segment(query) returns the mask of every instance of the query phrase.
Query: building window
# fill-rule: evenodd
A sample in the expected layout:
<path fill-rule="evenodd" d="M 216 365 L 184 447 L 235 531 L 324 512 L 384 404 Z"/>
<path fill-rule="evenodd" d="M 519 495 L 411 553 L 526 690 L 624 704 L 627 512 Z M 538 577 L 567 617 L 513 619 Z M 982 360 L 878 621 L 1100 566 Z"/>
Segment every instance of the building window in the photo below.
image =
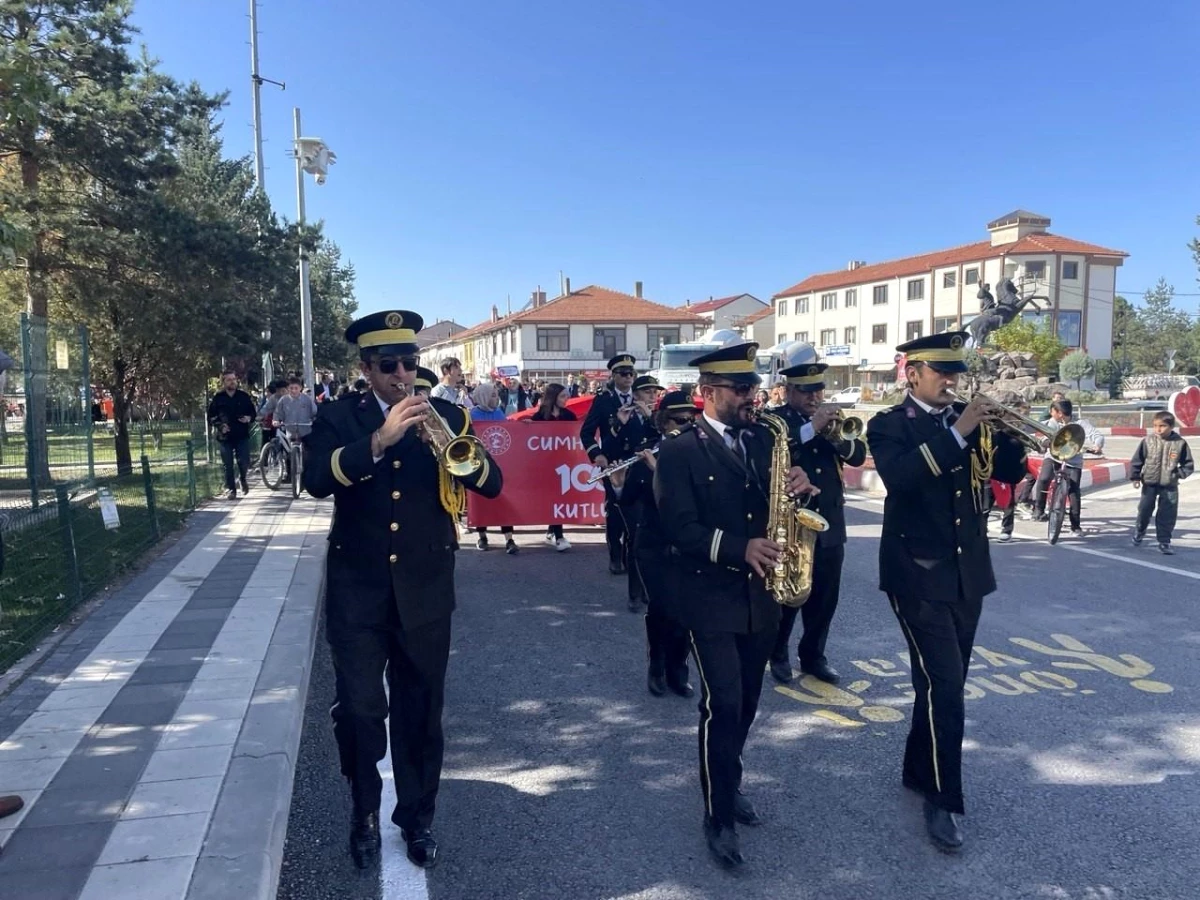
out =
<path fill-rule="evenodd" d="M 836 344 L 836 329 L 831 328 L 821 330 L 820 335 L 820 344 L 823 346 L 828 346 Z"/>
<path fill-rule="evenodd" d="M 857 289 L 846 289 L 845 296 L 844 306 L 848 308 L 857 306 Z"/>
<path fill-rule="evenodd" d="M 796 314 L 807 314 L 809 311 L 809 297 L 802 297 L 797 300 L 796 309 Z"/>
<path fill-rule="evenodd" d="M 537 327 L 537 351 L 567 352 L 570 348 L 569 328 L 555 328 Z"/>
<path fill-rule="evenodd" d="M 957 282 L 957 272 L 954 270 L 943 272 L 943 288 L 952 288 L 956 286 Z"/>
<path fill-rule="evenodd" d="M 979 267 L 972 267 L 965 270 L 964 284 L 968 285 L 972 285 L 979 282 Z"/>
<path fill-rule="evenodd" d="M 1077 348 L 1081 346 L 1081 311 L 1058 311 L 1057 316 L 1057 334 L 1060 341 L 1067 347 Z"/>
<path fill-rule="evenodd" d="M 501 352 L 507 355 L 508 351 L 508 332 L 501 332 Z"/>
<path fill-rule="evenodd" d="M 493 357 L 498 356 L 498 343 L 496 334 L 491 334 L 491 352 Z"/>
<path fill-rule="evenodd" d="M 845 328 L 844 331 L 843 343 L 848 344 L 852 344 L 856 343 L 856 327 L 851 326 Z"/>
<path fill-rule="evenodd" d="M 923 279 L 915 279 L 907 282 L 907 298 L 909 301 L 920 300 L 924 298 L 924 283 Z"/>
<path fill-rule="evenodd" d="M 940 317 L 934 319 L 934 323 L 933 334 L 939 334 L 959 329 L 958 328 L 958 321 L 956 317 Z"/>
<path fill-rule="evenodd" d="M 606 328 L 594 328 L 593 335 L 593 350 L 602 352 L 607 358 L 626 350 L 624 327 L 608 327 Z"/>
<path fill-rule="evenodd" d="M 924 323 L 922 319 L 915 321 L 906 322 L 906 341 L 912 341 L 923 337 L 923 329 Z"/>
<path fill-rule="evenodd" d="M 1025 274 L 1027 278 L 1031 278 L 1041 280 L 1045 278 L 1045 261 L 1030 261 L 1025 263 Z"/>
<path fill-rule="evenodd" d="M 648 349 L 652 349 L 660 346 L 664 344 L 675 344 L 680 342 L 680 329 L 677 327 L 650 327 L 647 331 L 647 339 Z"/>
<path fill-rule="evenodd" d="M 794 341 L 804 342 L 808 341 L 808 331 L 803 331 L 801 332 L 796 332 L 794 336 Z"/>
<path fill-rule="evenodd" d="M 1078 262 L 1068 262 L 1064 261 L 1063 264 L 1062 278 L 1065 280 L 1078 280 Z"/>
<path fill-rule="evenodd" d="M 786 317 L 788 314 L 788 302 L 786 299 L 782 299 L 777 302 L 777 315 L 781 317 Z"/>
<path fill-rule="evenodd" d="M 787 338 L 786 334 L 778 334 L 776 344 L 782 344 L 786 342 Z"/>
<path fill-rule="evenodd" d="M 821 307 L 822 311 L 836 310 L 837 306 L 837 297 L 836 293 L 826 293 L 821 295 Z"/>
<path fill-rule="evenodd" d="M 888 285 L 878 285 L 873 288 L 873 305 L 886 305 L 888 301 Z"/>
<path fill-rule="evenodd" d="M 877 344 L 883 344 L 887 343 L 887 324 L 877 324 L 872 326 L 872 343 Z"/>

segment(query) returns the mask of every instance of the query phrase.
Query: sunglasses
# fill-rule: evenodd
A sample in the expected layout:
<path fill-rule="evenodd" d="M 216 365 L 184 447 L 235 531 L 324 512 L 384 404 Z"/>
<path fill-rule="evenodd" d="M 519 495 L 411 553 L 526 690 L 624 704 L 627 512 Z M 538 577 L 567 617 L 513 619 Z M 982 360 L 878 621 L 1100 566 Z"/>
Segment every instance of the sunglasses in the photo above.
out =
<path fill-rule="evenodd" d="M 681 425 L 691 424 L 694 420 L 694 416 L 690 415 L 677 415 L 668 417 L 669 421 L 674 424 Z"/>
<path fill-rule="evenodd" d="M 617 368 L 613 370 L 614 375 L 619 376 L 631 376 L 635 375 L 635 370 L 632 368 Z"/>
<path fill-rule="evenodd" d="M 385 357 L 377 360 L 376 366 L 382 374 L 393 374 L 402 366 L 404 370 L 410 372 L 415 371 L 418 367 L 418 357 L 405 357 L 397 358 Z"/>
<path fill-rule="evenodd" d="M 712 385 L 713 387 L 729 389 L 738 397 L 747 397 L 757 389 L 754 385 L 745 384 L 717 383 Z"/>

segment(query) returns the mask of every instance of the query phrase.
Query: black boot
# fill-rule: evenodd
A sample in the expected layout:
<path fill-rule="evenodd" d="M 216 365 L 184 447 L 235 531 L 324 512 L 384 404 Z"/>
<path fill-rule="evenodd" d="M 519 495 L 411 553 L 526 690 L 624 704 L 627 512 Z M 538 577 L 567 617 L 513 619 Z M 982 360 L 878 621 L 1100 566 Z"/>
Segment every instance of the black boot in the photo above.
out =
<path fill-rule="evenodd" d="M 704 824 L 704 830 L 707 843 L 712 854 L 721 865 L 728 869 L 734 869 L 743 865 L 745 861 L 740 849 L 740 842 L 735 828 L 731 826 L 721 826 L 706 816 Z"/>
<path fill-rule="evenodd" d="M 665 658 L 661 640 L 656 622 L 651 616 L 646 615 L 645 622 L 648 646 L 648 663 L 647 686 L 650 693 L 655 696 L 663 696 L 667 691 Z"/>
<path fill-rule="evenodd" d="M 689 681 L 688 648 L 686 635 L 682 629 L 669 622 L 663 628 L 667 674 L 666 679 L 668 688 L 674 693 L 685 698 L 693 697 L 695 692 Z"/>
<path fill-rule="evenodd" d="M 350 837 L 350 853 L 357 868 L 365 869 L 379 862 L 381 842 L 379 827 L 379 816 L 377 810 L 369 813 L 355 813 L 352 818 Z"/>

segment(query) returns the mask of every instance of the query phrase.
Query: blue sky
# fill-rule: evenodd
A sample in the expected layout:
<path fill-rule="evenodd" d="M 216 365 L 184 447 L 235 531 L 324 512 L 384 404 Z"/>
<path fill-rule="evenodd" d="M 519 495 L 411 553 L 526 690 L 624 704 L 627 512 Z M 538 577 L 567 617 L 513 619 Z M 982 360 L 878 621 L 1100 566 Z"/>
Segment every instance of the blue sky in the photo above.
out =
<path fill-rule="evenodd" d="M 267 187 L 278 210 L 295 217 L 291 107 L 301 107 L 306 133 L 324 138 L 340 158 L 325 187 L 307 186 L 309 218 L 321 218 L 357 269 L 361 310 L 397 306 L 474 325 L 510 295 L 516 309 L 539 284 L 554 297 L 561 269 L 576 288 L 592 282 L 627 291 L 641 279 L 647 298 L 670 304 L 745 291 L 765 298 L 812 273 L 840 268 L 850 259 L 877 261 L 984 239 L 986 221 L 1020 206 L 1050 216 L 1053 232 L 1129 251 L 1117 288 L 1128 296 L 1165 276 L 1182 293 L 1200 293 L 1187 242 L 1200 232 L 1196 167 L 1198 70 L 1194 50 L 1200 4 L 1187 0 L 1138 4 L 1041 2 L 796 3 L 791 0 L 614 0 L 591 4 L 544 0 L 322 0 L 263 0 L 259 7 L 261 74 L 288 83 L 286 92 L 264 87 Z M 231 92 L 224 135 L 229 155 L 251 153 L 248 0 L 140 0 L 134 17 L 150 50 L 174 76 Z M 1200 296 L 1178 301 L 1195 313 Z"/>

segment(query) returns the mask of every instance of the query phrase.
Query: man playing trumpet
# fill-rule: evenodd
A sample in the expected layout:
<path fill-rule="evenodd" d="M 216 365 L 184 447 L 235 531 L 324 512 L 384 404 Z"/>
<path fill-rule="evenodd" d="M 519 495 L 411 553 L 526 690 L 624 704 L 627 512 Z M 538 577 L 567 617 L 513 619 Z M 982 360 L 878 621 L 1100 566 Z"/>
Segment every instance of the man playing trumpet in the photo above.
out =
<path fill-rule="evenodd" d="M 914 710 L 904 758 L 902 783 L 925 798 L 924 813 L 927 833 L 939 850 L 958 851 L 963 841 L 959 818 L 964 812 L 960 757 L 964 730 L 964 685 L 983 598 L 996 589 L 987 535 L 986 487 L 989 479 L 1016 485 L 1025 475 L 1025 447 L 1017 439 L 984 423 L 995 416 L 997 405 L 980 394 L 969 405 L 954 401 L 959 375 L 967 370 L 963 348 L 967 332 L 954 332 L 925 337 L 896 347 L 907 356 L 904 374 L 910 391 L 904 402 L 872 417 L 867 427 L 868 443 L 877 469 L 887 489 L 880 547 L 880 589 L 885 591 L 907 642 L 913 663 Z"/>
<path fill-rule="evenodd" d="M 829 528 L 819 533 L 814 557 L 812 593 L 802 607 L 784 606 L 770 662 L 771 675 L 781 683 L 790 682 L 794 676 L 789 657 L 788 643 L 798 613 L 802 613 L 803 633 L 798 645 L 800 671 L 835 685 L 840 677 L 827 663 L 825 650 L 829 629 L 838 604 L 846 540 L 842 470 L 843 465 L 862 466 L 868 449 L 858 438 L 843 439 L 842 417 L 838 408 L 823 405 L 825 363 L 808 363 L 792 367 L 780 373 L 786 378 L 786 406 L 773 411 L 787 423 L 792 443 L 792 462 L 804 468 L 811 482 L 820 488 L 816 510 L 829 524 Z"/>

